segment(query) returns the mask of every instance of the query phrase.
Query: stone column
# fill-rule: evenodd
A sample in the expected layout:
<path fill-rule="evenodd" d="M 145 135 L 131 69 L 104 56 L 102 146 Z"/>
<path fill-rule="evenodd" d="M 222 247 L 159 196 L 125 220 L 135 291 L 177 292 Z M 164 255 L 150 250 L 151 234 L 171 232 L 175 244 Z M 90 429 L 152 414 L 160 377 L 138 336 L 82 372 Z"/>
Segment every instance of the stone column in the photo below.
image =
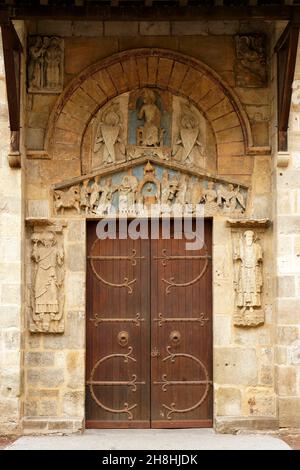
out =
<path fill-rule="evenodd" d="M 277 336 L 276 359 L 276 369 L 279 417 L 279 428 L 299 428 L 300 418 L 300 120 L 300 104 L 296 104 L 294 93 L 291 108 L 288 140 L 289 144 L 288 153 L 277 155 L 274 179 L 277 191 L 275 214 L 275 225 L 277 244 Z M 299 97 L 300 81 L 300 45 L 298 50 L 294 84 L 296 93 Z"/>
<path fill-rule="evenodd" d="M 22 275 L 23 269 L 22 265 L 24 222 L 23 200 L 22 195 L 23 185 L 22 178 L 23 170 L 10 168 L 8 161 L 8 156 L 10 148 L 10 136 L 3 53 L 2 42 L 0 48 L 0 254 L 0 395 L 0 434 L 15 434 L 19 432 L 21 418 L 21 378 L 22 374 L 21 360 L 22 310 Z M 24 29 L 23 22 L 19 22 L 16 26 L 22 42 L 24 35 Z M 22 73 L 24 78 L 24 67 Z"/>

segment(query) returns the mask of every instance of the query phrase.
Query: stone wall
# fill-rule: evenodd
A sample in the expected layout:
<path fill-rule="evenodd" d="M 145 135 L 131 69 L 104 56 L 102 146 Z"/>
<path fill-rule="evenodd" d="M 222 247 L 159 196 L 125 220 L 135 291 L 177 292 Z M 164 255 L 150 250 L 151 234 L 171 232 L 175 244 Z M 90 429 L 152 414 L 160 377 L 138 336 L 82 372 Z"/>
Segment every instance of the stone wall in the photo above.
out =
<path fill-rule="evenodd" d="M 10 135 L 2 43 L 1 42 L 0 53 L 0 182 L 0 292 L 0 434 L 17 434 L 20 430 L 20 418 L 22 414 L 21 396 L 22 392 L 22 351 L 23 313 L 22 309 L 23 291 L 24 220 L 24 174 L 18 169 L 9 168 L 8 157 L 10 149 Z M 21 41 L 25 46 L 26 40 L 23 22 L 17 22 L 16 27 Z M 24 134 L 21 133 L 21 158 L 25 160 L 24 143 Z M 25 63 L 23 60 L 22 69 L 22 95 L 24 92 Z M 24 120 L 22 112 L 21 121 L 23 126 Z M 25 102 L 22 96 L 22 106 Z"/>
<path fill-rule="evenodd" d="M 67 223 L 63 230 L 64 246 L 64 263 L 66 272 L 64 282 L 65 297 L 64 302 L 64 312 L 65 324 L 64 333 L 54 335 L 34 333 L 29 333 L 29 314 L 26 319 L 24 368 L 25 366 L 23 433 L 75 432 L 83 428 L 84 412 L 85 372 L 85 221 L 68 219 Z M 32 226 L 28 226 L 27 232 L 26 271 L 27 287 L 28 291 L 31 278 L 31 254 L 30 237 L 32 233 Z"/>
<path fill-rule="evenodd" d="M 113 54 L 136 48 L 163 48 L 196 58 L 214 69 L 239 98 L 250 122 L 253 140 L 253 155 L 244 155 L 241 149 L 244 139 L 237 126 L 226 131 L 228 154 L 218 160 L 218 177 L 233 178 L 242 184 L 251 185 L 249 217 L 253 219 L 274 218 L 278 242 L 278 286 L 274 277 L 273 229 L 254 228 L 264 252 L 264 269 L 263 305 L 265 313 L 265 324 L 257 327 L 239 327 L 232 325 L 235 306 L 233 279 L 232 245 L 234 232 L 244 230 L 228 227 L 225 217 L 215 217 L 213 224 L 213 279 L 215 428 L 223 432 L 234 431 L 243 428 L 275 429 L 278 425 L 277 391 L 279 395 L 279 417 L 281 426 L 296 427 L 296 414 L 299 410 L 299 379 L 296 366 L 299 331 L 295 317 L 300 294 L 297 273 L 297 254 L 299 250 L 295 215 L 297 210 L 297 143 L 293 144 L 292 163 L 288 169 L 271 172 L 270 140 L 274 149 L 276 132 L 273 124 L 276 112 L 275 95 L 276 75 L 271 47 L 283 26 L 265 22 L 155 22 L 126 23 L 110 22 L 28 22 L 28 34 L 55 35 L 64 36 L 65 58 L 64 86 L 66 86 L 87 67 Z M 2 151 L 1 177 L 7 181 L 8 188 L 1 200 L 6 202 L 1 210 L 1 244 L 4 239 L 6 259 L 1 267 L 1 321 L 3 344 L 3 364 L 13 361 L 2 392 L 4 408 L 3 421 L 7 424 L 5 413 L 12 418 L 12 432 L 22 414 L 23 432 L 30 433 L 69 432 L 81 430 L 84 425 L 85 351 L 85 218 L 69 216 L 64 218 L 63 234 L 65 257 L 64 265 L 65 271 L 65 332 L 58 334 L 29 333 L 28 311 L 21 316 L 21 292 L 28 305 L 29 288 L 32 276 L 30 264 L 32 232 L 34 225 L 52 217 L 49 201 L 51 185 L 80 175 L 80 159 L 70 146 L 70 153 L 58 152 L 52 160 L 44 153 L 44 140 L 50 114 L 59 99 L 58 94 L 27 94 L 26 119 L 26 136 L 27 158 L 22 170 L 26 175 L 25 197 L 27 225 L 25 238 L 22 227 L 21 190 L 21 171 L 8 169 L 6 158 L 9 140 L 6 103 L 0 124 L 6 146 Z M 268 86 L 259 88 L 237 86 L 235 78 L 235 47 L 234 34 L 264 32 L 268 38 Z M 86 111 L 86 105 L 69 101 L 69 109 L 73 115 L 72 125 L 76 126 Z M 21 291 L 21 241 L 26 239 L 26 287 Z M 276 341 L 274 299 L 278 287 L 278 347 L 274 350 Z M 24 386 L 22 390 L 22 407 L 20 408 L 20 388 L 15 387 L 15 380 L 21 380 L 20 366 L 24 362 Z M 20 319 L 24 318 L 24 360 L 21 356 Z M 16 232 L 14 240 L 20 250 L 7 250 L 7 243 L 12 244 L 11 228 Z M 274 206 L 274 184 L 278 184 L 278 220 Z M 61 136 L 64 144 L 68 144 L 71 134 L 66 130 Z M 228 118 L 225 111 L 217 117 L 222 122 Z M 9 406 L 14 407 L 15 413 L 9 411 Z M 294 411 L 287 411 L 291 403 Z M 13 383 L 9 391 L 7 383 Z M 8 374 L 6 366 L 2 372 Z M 274 373 L 274 360 L 277 365 Z"/>
<path fill-rule="evenodd" d="M 289 123 L 288 144 L 288 154 L 277 154 L 277 166 L 274 170 L 274 180 L 277 188 L 276 199 L 276 219 L 277 261 L 277 336 L 276 359 L 276 379 L 279 407 L 279 427 L 284 428 L 299 428 L 300 424 L 300 284 L 300 265 L 299 261 L 300 251 L 300 150 L 299 114 L 300 109 L 297 103 L 297 94 L 293 96 Z M 300 79 L 300 48 L 298 43 L 298 48 L 294 87 L 296 93 L 299 88 L 296 81 Z M 288 167 L 279 166 L 282 158 L 288 161 Z"/>

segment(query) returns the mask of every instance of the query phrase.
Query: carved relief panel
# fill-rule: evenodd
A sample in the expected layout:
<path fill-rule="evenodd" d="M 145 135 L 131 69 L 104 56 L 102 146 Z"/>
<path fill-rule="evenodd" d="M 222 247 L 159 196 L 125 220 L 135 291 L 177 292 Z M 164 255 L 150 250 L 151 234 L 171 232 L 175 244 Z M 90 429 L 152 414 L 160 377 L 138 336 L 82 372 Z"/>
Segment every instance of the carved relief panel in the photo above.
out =
<path fill-rule="evenodd" d="M 266 35 L 259 33 L 239 35 L 235 36 L 236 50 L 236 60 L 235 65 L 236 85 L 242 87 L 263 87 L 267 86 L 268 78 L 267 69 L 266 46 Z"/>
<path fill-rule="evenodd" d="M 64 318 L 63 314 L 64 306 L 64 255 L 62 225 L 52 225 L 47 227 L 41 226 L 35 226 L 31 235 L 30 241 L 31 245 L 31 283 L 29 286 L 29 330 L 33 333 L 62 333 L 64 330 Z"/>
<path fill-rule="evenodd" d="M 164 161 L 177 162 L 190 167 L 205 169 L 211 172 L 216 172 L 216 144 L 214 135 L 210 126 L 199 110 L 186 99 L 173 95 L 169 92 L 152 88 L 142 88 L 129 93 L 125 93 L 112 100 L 99 110 L 88 126 L 83 140 L 82 151 L 82 173 L 88 173 L 94 170 L 111 166 L 117 163 L 131 161 L 143 157 L 147 158 L 154 157 Z"/>
<path fill-rule="evenodd" d="M 33 93 L 59 93 L 63 90 L 64 60 L 64 40 L 55 36 L 28 36 L 28 68 L 27 72 L 28 88 L 28 92 Z"/>
<path fill-rule="evenodd" d="M 264 284 L 263 281 L 263 249 L 257 233 L 251 229 L 247 229 L 242 232 L 237 232 L 233 234 L 233 252 L 234 274 L 235 303 L 236 309 L 234 316 L 234 324 L 237 326 L 257 326 L 264 323 L 264 312 L 262 298 Z"/>
<path fill-rule="evenodd" d="M 168 214 L 173 210 L 180 209 L 191 214 L 195 214 L 197 206 L 203 207 L 205 216 L 220 214 L 235 216 L 241 215 L 246 211 L 248 191 L 246 187 L 230 183 L 224 180 L 217 180 L 199 172 L 192 174 L 179 167 L 160 164 L 159 159 L 153 159 L 134 165 L 127 164 L 125 168 L 116 168 L 114 173 L 100 173 L 90 177 L 83 177 L 75 183 L 56 185 L 53 189 L 53 209 L 55 215 L 74 214 L 101 216 L 110 214 L 129 215 L 141 215 L 155 203 L 158 215 Z"/>

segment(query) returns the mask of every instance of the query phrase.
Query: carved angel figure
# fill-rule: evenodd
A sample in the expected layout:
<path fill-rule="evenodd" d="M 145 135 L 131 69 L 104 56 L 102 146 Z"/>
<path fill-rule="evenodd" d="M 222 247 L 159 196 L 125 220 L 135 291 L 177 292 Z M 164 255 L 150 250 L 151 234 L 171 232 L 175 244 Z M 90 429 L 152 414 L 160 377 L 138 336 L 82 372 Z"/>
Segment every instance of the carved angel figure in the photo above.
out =
<path fill-rule="evenodd" d="M 123 156 L 125 155 L 125 146 L 123 140 L 122 142 L 121 133 L 122 129 L 120 112 L 118 103 L 112 103 L 102 114 L 101 119 L 96 132 L 96 136 L 94 146 L 94 152 L 96 153 L 102 149 L 103 151 L 103 163 L 108 164 L 114 163 L 116 160 L 116 150 Z"/>
<path fill-rule="evenodd" d="M 261 307 L 261 294 L 263 282 L 262 277 L 262 264 L 263 256 L 262 249 L 259 243 L 255 241 L 255 235 L 253 231 L 248 230 L 243 233 L 238 246 L 235 250 L 233 256 L 235 264 L 235 276 L 234 283 L 237 296 L 236 304 L 238 308 L 242 309 L 242 315 L 247 309 L 251 313 L 253 313 L 254 308 Z"/>
<path fill-rule="evenodd" d="M 62 272 L 58 270 L 63 264 L 64 256 L 63 249 L 57 246 L 57 242 L 54 232 L 47 231 L 41 234 L 33 234 L 32 239 L 33 244 L 32 255 L 32 259 L 36 264 L 33 293 L 34 293 L 33 318 L 37 331 L 51 332 L 58 332 L 59 322 L 62 317 L 62 309 L 59 303 L 59 292 L 62 282 Z"/>
<path fill-rule="evenodd" d="M 243 195 L 240 192 L 239 185 L 235 188 L 233 184 L 229 184 L 227 188 L 223 187 L 217 191 L 218 197 L 217 201 L 219 206 L 223 208 L 224 212 L 232 212 L 230 213 L 239 212 L 245 212 L 245 204 Z"/>
<path fill-rule="evenodd" d="M 190 106 L 183 104 L 181 107 L 181 112 L 179 126 L 179 134 L 173 149 L 172 154 L 175 158 L 183 163 L 197 163 L 204 167 L 204 146 L 201 140 L 200 129 L 198 119 L 195 113 Z"/>

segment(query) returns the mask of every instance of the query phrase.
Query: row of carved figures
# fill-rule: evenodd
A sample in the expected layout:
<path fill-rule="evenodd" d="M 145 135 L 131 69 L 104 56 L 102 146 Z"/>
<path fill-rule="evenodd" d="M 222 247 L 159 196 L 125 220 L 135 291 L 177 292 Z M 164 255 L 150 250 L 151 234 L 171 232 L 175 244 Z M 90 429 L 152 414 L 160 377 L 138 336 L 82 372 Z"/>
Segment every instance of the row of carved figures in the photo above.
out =
<path fill-rule="evenodd" d="M 175 205 L 180 206 L 190 205 L 190 211 L 195 212 L 196 205 L 203 204 L 206 214 L 219 212 L 232 213 L 244 213 L 246 205 L 245 198 L 239 187 L 232 184 L 217 184 L 211 180 L 205 184 L 184 174 L 178 176 L 170 177 L 168 170 L 164 170 L 160 181 L 155 175 L 155 170 L 149 162 L 144 169 L 144 177 L 140 180 L 130 172 L 123 175 L 120 184 L 113 184 L 111 177 L 102 178 L 98 176 L 83 181 L 81 185 L 75 185 L 67 189 L 54 191 L 54 210 L 56 214 L 63 214 L 66 209 L 75 209 L 79 215 L 83 213 L 87 214 L 104 215 L 110 213 L 113 206 L 113 194 L 118 192 L 118 214 L 127 214 L 136 212 L 136 206 L 143 207 L 149 207 L 155 204 L 159 204 L 162 212 L 171 210 Z"/>

